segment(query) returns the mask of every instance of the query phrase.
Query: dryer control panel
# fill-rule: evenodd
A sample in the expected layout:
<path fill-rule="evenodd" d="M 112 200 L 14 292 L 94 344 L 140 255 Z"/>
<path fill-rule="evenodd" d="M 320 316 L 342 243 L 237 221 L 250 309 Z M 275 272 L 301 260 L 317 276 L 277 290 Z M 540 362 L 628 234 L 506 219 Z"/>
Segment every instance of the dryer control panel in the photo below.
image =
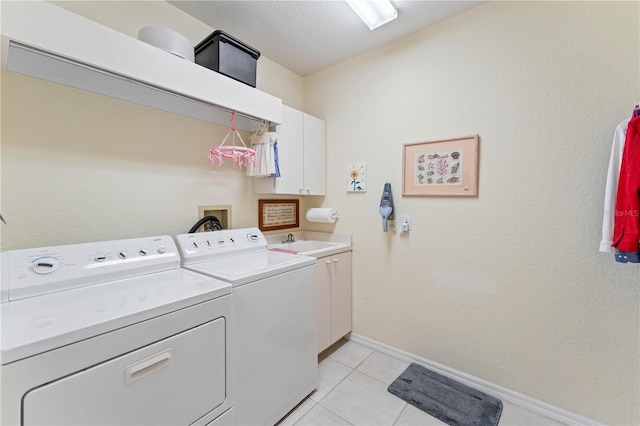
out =
<path fill-rule="evenodd" d="M 243 251 L 252 251 L 257 249 L 264 250 L 267 246 L 267 242 L 261 231 L 257 228 L 241 228 L 237 229 L 203 232 L 177 235 L 176 238 L 183 260 L 183 264 L 186 265 L 229 254 L 238 254 Z"/>
<path fill-rule="evenodd" d="M 120 240 L 7 251 L 2 253 L 2 287 L 1 302 L 5 302 L 121 279 L 179 268 L 180 262 L 177 248 L 170 236 L 158 236 Z"/>

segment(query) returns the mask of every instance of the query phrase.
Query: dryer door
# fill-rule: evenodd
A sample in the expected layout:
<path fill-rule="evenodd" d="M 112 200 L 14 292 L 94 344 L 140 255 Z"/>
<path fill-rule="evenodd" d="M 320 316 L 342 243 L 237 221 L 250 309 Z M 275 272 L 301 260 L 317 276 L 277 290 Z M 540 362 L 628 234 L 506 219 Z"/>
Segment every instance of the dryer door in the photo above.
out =
<path fill-rule="evenodd" d="M 29 391 L 23 399 L 23 425 L 166 425 L 191 424 L 224 402 L 226 397 L 225 352 L 225 318 L 219 318 L 161 341 Z"/>

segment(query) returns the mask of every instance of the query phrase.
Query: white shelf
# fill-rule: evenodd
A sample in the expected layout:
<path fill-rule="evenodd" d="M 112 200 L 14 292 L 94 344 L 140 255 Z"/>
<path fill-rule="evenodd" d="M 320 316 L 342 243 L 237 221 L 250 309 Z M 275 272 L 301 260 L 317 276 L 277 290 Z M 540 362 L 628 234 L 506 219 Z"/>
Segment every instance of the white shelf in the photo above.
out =
<path fill-rule="evenodd" d="M 238 112 L 238 127 L 245 130 L 255 129 L 255 122 L 263 120 L 276 124 L 281 123 L 282 104 L 280 99 L 138 40 L 47 2 L 39 1 L 1 2 L 2 50 L 8 49 L 6 69 L 16 72 L 179 114 L 225 125 L 229 124 L 229 111 Z"/>

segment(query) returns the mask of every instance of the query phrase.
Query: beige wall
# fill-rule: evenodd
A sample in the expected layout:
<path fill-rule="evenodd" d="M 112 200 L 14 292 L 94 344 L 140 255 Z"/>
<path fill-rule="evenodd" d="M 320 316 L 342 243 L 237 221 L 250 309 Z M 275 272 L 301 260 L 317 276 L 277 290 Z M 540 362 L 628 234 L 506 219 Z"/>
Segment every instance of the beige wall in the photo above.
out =
<path fill-rule="evenodd" d="M 614 263 L 612 256 L 598 252 L 604 185 L 613 132 L 617 124 L 631 114 L 634 100 L 640 98 L 640 4 L 636 2 L 491 2 L 386 47 L 305 78 L 305 109 L 327 119 L 328 195 L 323 204 L 341 209 L 341 217 L 334 231 L 353 233 L 354 327 L 355 332 L 581 414 L 615 425 L 639 424 L 639 307 L 640 267 Z M 480 135 L 480 185 L 478 198 L 402 198 L 402 144 L 476 134 Z M 413 230 L 404 236 L 382 232 L 378 207 L 385 179 L 391 180 L 397 214 L 412 214 Z M 345 193 L 346 167 L 350 162 L 367 162 L 368 181 L 366 194 Z"/>
<path fill-rule="evenodd" d="M 639 266 L 615 264 L 610 256 L 597 252 L 606 166 L 614 127 L 630 113 L 633 100 L 640 97 L 638 2 L 496 2 L 482 6 L 387 47 L 303 79 L 265 58 L 260 58 L 258 88 L 282 98 L 285 103 L 327 120 L 328 197 L 303 199 L 303 204 L 339 207 L 342 218 L 333 226 L 303 224 L 309 229 L 354 233 L 354 328 L 356 332 L 573 411 L 612 424 L 639 424 Z M 185 232 L 197 218 L 197 205 L 233 204 L 233 227 L 256 226 L 257 196 L 250 195 L 250 180 L 229 165 L 221 169 L 206 165 L 206 151 L 226 134 L 226 128 L 2 71 L 2 213 L 10 224 L 2 227 L 2 249 Z M 479 133 L 481 138 L 480 197 L 470 199 L 401 197 L 402 144 Z M 147 24 L 168 25 L 196 40 L 212 31 L 160 2 L 112 5 L 108 14 L 100 3 L 65 5 L 126 33 Z M 383 181 L 392 180 L 397 213 L 413 215 L 413 231 L 403 236 L 382 232 L 377 212 Z M 345 166 L 354 160 L 368 163 L 369 182 L 366 194 L 345 194 Z"/>
<path fill-rule="evenodd" d="M 232 226 L 239 227 L 258 226 L 258 196 L 251 195 L 251 179 L 227 163 L 221 168 L 207 165 L 208 149 L 221 142 L 229 128 L 176 115 L 5 71 L 3 63 L 2 79 L 1 184 L 2 213 L 8 224 L 1 227 L 1 250 L 161 234 L 175 235 L 186 232 L 198 220 L 198 205 L 232 205 Z M 136 38 L 138 28 L 148 25 L 164 25 L 184 34 L 195 43 L 208 35 L 212 29 L 165 2 L 57 2 L 70 10 Z M 302 109 L 303 78 L 263 57 L 258 60 L 259 89 L 283 99 L 285 103 Z"/>

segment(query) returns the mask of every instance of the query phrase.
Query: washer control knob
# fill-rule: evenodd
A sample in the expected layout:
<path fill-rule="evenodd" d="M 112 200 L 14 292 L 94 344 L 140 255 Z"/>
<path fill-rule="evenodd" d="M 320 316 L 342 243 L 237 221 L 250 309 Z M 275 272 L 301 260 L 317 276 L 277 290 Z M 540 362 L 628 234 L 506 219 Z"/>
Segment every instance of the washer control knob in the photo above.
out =
<path fill-rule="evenodd" d="M 157 252 L 160 254 L 162 254 L 166 252 L 166 246 L 164 245 L 162 245 L 158 247 Z"/>
<path fill-rule="evenodd" d="M 211 247 L 211 241 L 210 240 L 206 240 L 206 243 L 208 247 Z"/>
<path fill-rule="evenodd" d="M 147 255 L 147 251 L 143 249 L 140 249 L 138 253 L 141 256 L 145 256 Z"/>
<path fill-rule="evenodd" d="M 124 259 L 126 259 L 128 255 L 128 253 L 127 252 L 123 250 L 118 253 L 119 258 Z"/>
<path fill-rule="evenodd" d="M 97 262 L 101 262 L 105 261 L 107 257 L 105 256 L 107 255 L 98 255 L 93 259 Z"/>
<path fill-rule="evenodd" d="M 41 257 L 43 258 L 36 259 L 32 262 L 31 266 L 31 270 L 35 273 L 39 275 L 46 275 L 55 272 L 59 268 L 60 264 L 58 260 L 52 257 Z"/>
<path fill-rule="evenodd" d="M 192 245 L 194 248 L 198 248 L 198 243 L 194 241 L 192 244 Z"/>
<path fill-rule="evenodd" d="M 219 245 L 225 244 L 223 243 L 225 242 L 224 239 L 219 239 L 218 242 Z"/>
<path fill-rule="evenodd" d="M 253 241 L 257 241 L 259 237 L 258 236 L 258 235 L 254 233 L 251 233 L 247 235 L 248 240 Z"/>

